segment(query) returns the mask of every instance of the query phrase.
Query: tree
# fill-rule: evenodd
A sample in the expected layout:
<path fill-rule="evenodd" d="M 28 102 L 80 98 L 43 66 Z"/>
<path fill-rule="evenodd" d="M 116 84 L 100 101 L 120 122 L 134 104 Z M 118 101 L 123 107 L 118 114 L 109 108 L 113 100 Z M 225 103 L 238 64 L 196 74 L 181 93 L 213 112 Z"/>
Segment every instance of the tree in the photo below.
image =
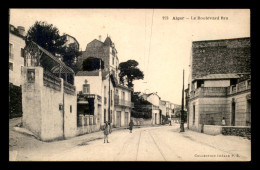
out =
<path fill-rule="evenodd" d="M 55 56 L 57 54 L 62 55 L 60 54 L 64 54 L 66 46 L 65 48 L 64 44 L 66 43 L 66 37 L 63 35 L 62 37 L 59 33 L 59 29 L 54 26 L 45 22 L 40 21 L 36 21 L 33 26 L 30 27 L 26 36 L 26 43 L 30 42 L 28 41 L 33 41 L 51 53 Z"/>
<path fill-rule="evenodd" d="M 32 27 L 30 27 L 26 36 L 26 43 L 30 42 L 28 41 L 33 41 L 51 53 L 55 56 L 60 56 L 65 64 L 69 67 L 70 67 L 76 72 L 77 72 L 77 68 L 75 62 L 80 53 L 77 47 L 73 43 L 66 45 L 65 44 L 67 40 L 66 39 L 66 34 L 60 35 L 58 28 L 52 25 L 45 22 L 40 21 L 36 21 Z"/>
<path fill-rule="evenodd" d="M 127 86 L 130 88 L 134 87 L 133 86 L 133 81 L 135 80 L 142 79 L 144 78 L 144 74 L 143 73 L 137 66 L 138 66 L 138 62 L 134 60 L 129 60 L 125 62 L 121 62 L 119 65 L 120 74 L 119 75 L 121 84 L 122 83 L 124 83 L 124 78 L 126 75 L 127 82 Z"/>
<path fill-rule="evenodd" d="M 77 72 L 78 70 L 77 65 L 76 67 L 76 62 L 75 62 L 77 59 L 79 55 L 80 57 L 81 53 L 76 47 L 75 47 L 73 43 L 71 44 L 70 44 L 66 47 L 64 52 L 61 53 L 62 58 L 64 63 L 68 66 L 72 68 L 75 71 L 73 72 Z"/>

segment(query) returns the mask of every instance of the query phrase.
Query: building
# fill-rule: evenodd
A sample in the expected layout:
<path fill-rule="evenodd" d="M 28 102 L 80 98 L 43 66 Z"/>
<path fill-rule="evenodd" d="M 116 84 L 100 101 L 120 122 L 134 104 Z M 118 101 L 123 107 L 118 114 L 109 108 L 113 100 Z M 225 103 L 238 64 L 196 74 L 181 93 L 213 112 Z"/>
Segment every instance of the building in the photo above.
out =
<path fill-rule="evenodd" d="M 160 108 L 160 102 L 161 104 L 160 99 L 161 99 L 158 95 L 157 93 L 151 93 L 147 94 L 141 94 L 141 97 L 145 100 L 151 103 L 152 105 L 148 107 L 150 108 L 152 113 L 151 112 L 152 116 L 152 124 L 161 124 L 162 122 L 162 110 Z M 166 105 L 165 107 L 165 115 L 166 113 Z"/>
<path fill-rule="evenodd" d="M 80 46 L 79 48 L 79 44 L 75 37 L 71 36 L 72 35 L 65 34 L 66 39 L 66 43 L 64 45 L 68 47 L 68 46 L 72 46 L 76 49 L 79 50 Z"/>
<path fill-rule="evenodd" d="M 216 40 L 202 41 L 193 41 L 192 46 L 191 67 L 188 88 L 185 90 L 186 94 L 186 104 L 188 112 L 188 127 L 194 130 L 201 131 L 204 125 L 221 125 L 221 121 L 224 117 L 227 126 L 250 126 L 251 122 L 251 69 L 250 64 L 251 60 L 250 45 L 250 38 L 239 38 L 235 39 Z"/>
<path fill-rule="evenodd" d="M 24 59 L 25 37 L 25 31 L 24 27 L 18 26 L 16 29 L 13 25 L 9 25 L 9 82 L 13 84 L 14 85 L 19 86 L 22 84 L 21 79 L 21 74 L 22 68 L 24 65 Z"/>
<path fill-rule="evenodd" d="M 119 62 L 115 45 L 108 36 L 104 42 L 96 39 L 87 44 L 86 50 L 84 51 L 82 55 L 78 57 L 78 65 L 81 70 L 83 70 L 83 63 L 88 62 L 90 70 L 86 71 L 80 71 L 76 74 L 75 79 L 77 90 L 78 96 L 82 93 L 83 95 L 92 96 L 96 96 L 101 100 L 94 100 L 92 104 L 96 108 L 93 112 L 94 117 L 96 114 L 99 118 L 100 122 L 99 123 L 101 129 L 106 121 L 110 122 L 112 126 L 117 127 L 126 126 L 130 123 L 131 111 L 133 104 L 131 101 L 131 93 L 132 89 L 130 89 L 119 83 L 119 72 L 118 68 Z M 91 103 L 89 101 L 88 97 L 85 97 L 88 101 L 84 104 L 84 101 L 78 101 L 78 115 L 89 115 L 90 113 L 87 108 L 90 107 Z"/>
<path fill-rule="evenodd" d="M 22 108 L 23 112 L 22 119 L 22 123 L 23 127 L 29 130 L 42 141 L 52 141 L 58 139 L 65 139 L 76 136 L 77 132 L 76 116 L 77 112 L 77 100 L 76 91 L 73 80 L 74 75 L 74 71 L 57 58 L 34 42 L 29 42 L 25 48 L 25 65 L 22 70 Z M 68 77 L 72 77 L 72 79 L 66 78 Z"/>

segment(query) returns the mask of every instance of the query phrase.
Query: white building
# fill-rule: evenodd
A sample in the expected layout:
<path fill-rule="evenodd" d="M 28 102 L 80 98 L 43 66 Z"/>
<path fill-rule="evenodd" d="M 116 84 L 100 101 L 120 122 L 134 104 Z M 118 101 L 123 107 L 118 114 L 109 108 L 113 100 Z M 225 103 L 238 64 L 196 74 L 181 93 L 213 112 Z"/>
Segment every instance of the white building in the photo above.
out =
<path fill-rule="evenodd" d="M 19 86 L 23 83 L 21 83 L 21 78 L 22 68 L 24 65 L 24 52 L 25 42 L 24 37 L 25 33 L 24 31 L 24 27 L 18 26 L 18 28 L 16 28 L 12 25 L 10 25 L 9 29 L 9 82 L 17 86 Z"/>

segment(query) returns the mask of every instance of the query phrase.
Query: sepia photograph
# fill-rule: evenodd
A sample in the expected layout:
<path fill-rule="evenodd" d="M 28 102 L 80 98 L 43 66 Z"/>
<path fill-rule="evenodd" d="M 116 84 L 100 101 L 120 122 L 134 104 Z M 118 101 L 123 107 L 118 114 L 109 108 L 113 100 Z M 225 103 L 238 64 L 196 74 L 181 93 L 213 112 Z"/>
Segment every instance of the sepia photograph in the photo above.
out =
<path fill-rule="evenodd" d="M 145 8 L 141 9 L 91 8 L 9 8 L 9 162 L 38 161 L 92 161 L 154 162 L 251 162 L 251 68 L 250 9 L 175 9 Z"/>

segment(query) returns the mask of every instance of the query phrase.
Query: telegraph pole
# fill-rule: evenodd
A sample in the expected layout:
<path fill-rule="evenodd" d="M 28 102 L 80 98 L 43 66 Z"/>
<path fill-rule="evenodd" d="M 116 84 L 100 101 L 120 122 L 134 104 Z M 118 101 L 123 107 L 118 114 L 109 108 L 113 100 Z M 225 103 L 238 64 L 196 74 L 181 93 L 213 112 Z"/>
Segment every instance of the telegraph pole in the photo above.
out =
<path fill-rule="evenodd" d="M 180 132 L 184 132 L 185 131 L 184 128 L 184 69 L 183 71 L 183 84 L 182 95 L 182 99 L 181 114 L 181 121 L 180 128 Z"/>
<path fill-rule="evenodd" d="M 109 103 L 108 108 L 108 121 L 109 123 L 111 118 L 110 117 L 111 112 L 110 114 L 110 64 L 108 68 L 109 74 L 109 97 L 108 101 L 109 99 L 108 105 Z"/>

